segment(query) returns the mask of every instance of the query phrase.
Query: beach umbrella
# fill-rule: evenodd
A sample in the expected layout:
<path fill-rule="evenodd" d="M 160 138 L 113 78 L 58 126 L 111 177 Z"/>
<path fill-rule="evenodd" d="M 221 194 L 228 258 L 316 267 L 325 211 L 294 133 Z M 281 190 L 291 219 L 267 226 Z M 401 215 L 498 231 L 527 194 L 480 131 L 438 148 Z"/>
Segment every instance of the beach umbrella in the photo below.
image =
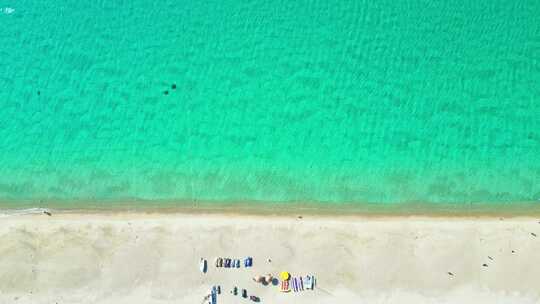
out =
<path fill-rule="evenodd" d="M 290 276 L 290 273 L 289 273 L 285 271 L 284 271 L 280 273 L 280 278 L 284 281 L 285 281 L 289 280 Z"/>

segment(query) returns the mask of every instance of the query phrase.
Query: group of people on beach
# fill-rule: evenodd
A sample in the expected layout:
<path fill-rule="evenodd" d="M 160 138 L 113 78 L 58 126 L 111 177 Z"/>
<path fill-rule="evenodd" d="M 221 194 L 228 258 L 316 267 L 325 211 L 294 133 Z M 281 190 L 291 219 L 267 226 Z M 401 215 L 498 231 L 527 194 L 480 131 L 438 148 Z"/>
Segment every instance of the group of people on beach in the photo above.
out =
<path fill-rule="evenodd" d="M 280 280 L 271 274 L 254 276 L 253 281 L 265 285 L 279 285 L 279 290 L 283 292 L 287 292 L 291 291 L 298 292 L 308 289 L 313 290 L 315 286 L 315 277 L 311 275 L 295 277 L 292 277 L 289 272 L 284 271 L 279 274 Z M 227 258 L 217 257 L 214 262 L 216 268 L 241 268 L 241 259 L 235 258 Z M 234 296 L 240 295 L 243 298 L 248 299 L 254 302 L 260 302 L 261 299 L 257 296 L 253 295 L 248 295 L 247 289 L 241 289 L 236 286 L 229 292 Z M 203 301 L 207 301 L 208 304 L 217 304 L 217 299 L 221 292 L 221 285 L 216 285 L 211 288 L 209 295 L 208 293 Z M 243 265 L 245 269 L 253 266 L 253 257 L 247 257 L 243 259 Z M 200 263 L 200 269 L 202 273 L 207 273 L 207 263 L 206 259 L 201 258 Z"/>

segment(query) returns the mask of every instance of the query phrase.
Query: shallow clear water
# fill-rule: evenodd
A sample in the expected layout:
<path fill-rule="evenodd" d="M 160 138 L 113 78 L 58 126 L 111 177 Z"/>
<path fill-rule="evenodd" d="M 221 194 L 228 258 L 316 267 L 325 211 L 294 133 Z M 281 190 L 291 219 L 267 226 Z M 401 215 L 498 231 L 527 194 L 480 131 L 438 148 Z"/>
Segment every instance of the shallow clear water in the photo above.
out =
<path fill-rule="evenodd" d="M 6 202 L 29 200 L 102 201 L 133 199 L 192 201 L 286 201 L 376 203 L 426 202 L 430 203 L 511 202 L 540 201 L 540 1 L 319 1 L 149 1 L 54 1 L 20 0 L 0 3 L 0 89 L 0 200 Z"/>

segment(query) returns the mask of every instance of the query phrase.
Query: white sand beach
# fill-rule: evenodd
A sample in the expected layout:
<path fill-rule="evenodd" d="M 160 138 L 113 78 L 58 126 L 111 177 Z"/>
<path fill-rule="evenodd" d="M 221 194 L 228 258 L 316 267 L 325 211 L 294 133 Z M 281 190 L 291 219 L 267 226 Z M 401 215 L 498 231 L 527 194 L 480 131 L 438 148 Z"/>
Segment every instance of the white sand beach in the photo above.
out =
<path fill-rule="evenodd" d="M 0 218 L 0 303 L 79 303 L 106 304 L 200 303 L 212 285 L 221 285 L 222 291 L 217 303 L 247 303 L 251 301 L 232 296 L 229 292 L 235 285 L 261 298 L 261 303 L 529 303 L 540 303 L 540 222 L 534 218 L 485 218 L 321 216 L 279 216 L 134 213 L 98 214 L 56 213 L 52 215 L 26 215 Z M 294 275 L 314 274 L 319 286 L 313 291 L 282 293 L 274 286 L 261 286 L 251 280 L 254 275 L 271 273 L 275 275 L 284 270 L 289 271 Z M 227 269 L 213 267 L 213 259 L 217 257 L 254 257 L 253 268 Z M 209 260 L 209 272 L 203 275 L 199 270 L 199 260 L 202 256 Z"/>

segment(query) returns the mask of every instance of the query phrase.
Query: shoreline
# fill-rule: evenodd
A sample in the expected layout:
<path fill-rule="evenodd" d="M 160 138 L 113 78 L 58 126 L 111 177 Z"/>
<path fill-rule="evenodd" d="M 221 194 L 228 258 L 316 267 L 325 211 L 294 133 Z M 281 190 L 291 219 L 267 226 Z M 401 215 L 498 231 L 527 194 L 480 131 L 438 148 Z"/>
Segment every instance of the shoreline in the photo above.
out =
<path fill-rule="evenodd" d="M 40 213 L 47 210 L 53 213 L 71 214 L 75 213 L 86 214 L 104 214 L 127 213 L 154 214 L 196 214 L 200 215 L 215 214 L 259 216 L 300 216 L 304 215 L 326 217 L 419 217 L 442 218 L 476 218 L 505 217 L 509 218 L 518 217 L 540 217 L 540 203 L 530 202 L 466 204 L 409 203 L 393 204 L 359 203 L 325 204 L 321 203 L 300 203 L 296 202 L 282 203 L 256 202 L 199 202 L 195 203 L 183 202 L 137 201 L 107 202 L 107 207 L 103 206 L 106 202 L 89 202 L 82 207 L 81 202 L 73 203 L 59 202 L 53 203 L 35 203 L 25 204 L 22 209 L 13 203 L 8 204 L 0 203 L 0 218 L 13 215 Z"/>
<path fill-rule="evenodd" d="M 477 223 L 512 222 L 537 223 L 540 228 L 540 215 L 474 215 L 412 214 L 408 215 L 398 214 L 332 214 L 312 213 L 274 214 L 239 212 L 221 212 L 217 210 L 210 212 L 199 210 L 184 212 L 176 210 L 167 212 L 155 211 L 144 211 L 138 210 L 134 211 L 102 210 L 98 211 L 80 210 L 53 210 L 44 208 L 37 211 L 27 213 L 5 214 L 0 209 L 0 223 L 28 221 L 28 220 L 44 222 L 67 221 L 71 222 L 98 221 L 126 222 L 131 221 L 160 221 L 167 222 L 185 218 L 203 222 L 215 219 L 219 220 L 223 219 L 232 220 L 284 222 L 288 221 L 299 222 L 305 221 L 322 222 L 331 222 L 351 224 L 362 223 L 385 223 L 420 222 L 436 224 Z M 540 229 L 538 236 L 540 241 Z"/>

